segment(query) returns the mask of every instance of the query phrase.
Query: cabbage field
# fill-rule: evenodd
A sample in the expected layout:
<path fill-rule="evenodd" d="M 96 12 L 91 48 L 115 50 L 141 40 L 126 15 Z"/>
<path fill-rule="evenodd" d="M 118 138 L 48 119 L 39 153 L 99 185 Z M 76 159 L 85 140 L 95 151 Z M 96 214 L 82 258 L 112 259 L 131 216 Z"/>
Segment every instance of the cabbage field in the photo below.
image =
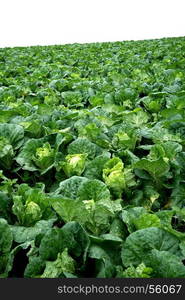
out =
<path fill-rule="evenodd" d="M 157 278 L 185 278 L 185 37 L 138 41 L 112 42 L 103 43 L 5 48 L 0 48 L 0 277 L 53 278 L 104 278 Z"/>

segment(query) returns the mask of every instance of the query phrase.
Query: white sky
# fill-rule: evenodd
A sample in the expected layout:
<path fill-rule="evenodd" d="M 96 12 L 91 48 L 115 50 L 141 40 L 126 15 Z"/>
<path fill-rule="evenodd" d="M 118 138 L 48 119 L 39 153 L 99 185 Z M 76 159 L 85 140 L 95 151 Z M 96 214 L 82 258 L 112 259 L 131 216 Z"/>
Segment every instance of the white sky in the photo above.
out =
<path fill-rule="evenodd" d="M 52 44 L 61 44 L 79 42 L 77 43 L 94 42 L 132 40 L 166 37 L 185 36 L 185 0 L 89 0 L 0 0 L 0 47 L 13 46 L 47 45 Z"/>

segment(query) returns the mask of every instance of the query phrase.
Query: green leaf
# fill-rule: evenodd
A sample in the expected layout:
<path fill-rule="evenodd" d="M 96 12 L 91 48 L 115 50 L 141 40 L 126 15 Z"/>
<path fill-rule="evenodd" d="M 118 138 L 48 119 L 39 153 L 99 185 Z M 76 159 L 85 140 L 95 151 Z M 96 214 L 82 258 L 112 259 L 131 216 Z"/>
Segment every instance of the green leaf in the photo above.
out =
<path fill-rule="evenodd" d="M 65 248 L 66 247 L 64 243 L 63 242 L 63 235 L 61 229 L 57 228 L 52 228 L 48 230 L 42 239 L 40 244 L 39 251 L 40 256 L 42 260 L 55 260 L 57 257 L 58 253 L 62 252 Z"/>
<path fill-rule="evenodd" d="M 48 231 L 49 231 L 56 219 L 51 219 L 47 221 L 43 220 L 38 221 L 33 227 L 25 227 L 21 226 L 13 225 L 10 226 L 13 236 L 14 241 L 18 243 L 23 243 L 25 242 L 34 240 L 39 234 L 43 235 Z"/>
<path fill-rule="evenodd" d="M 181 277 L 185 278 L 185 267 L 179 257 L 167 251 L 160 251 L 156 249 L 153 249 L 149 255 L 148 258 L 148 262 L 153 269 L 154 271 L 155 277 L 160 278 L 181 278 Z"/>
<path fill-rule="evenodd" d="M 10 250 L 12 246 L 13 238 L 13 236 L 10 228 L 5 219 L 0 218 L 0 277 L 7 277 L 7 268 L 10 261 L 11 256 L 10 255 Z"/>
<path fill-rule="evenodd" d="M 115 271 L 115 268 L 111 260 L 111 259 L 104 249 L 97 245 L 92 245 L 89 251 L 89 257 L 96 259 L 96 273 L 94 276 L 98 278 L 104 278 L 108 277 L 109 278 L 113 276 Z"/>
<path fill-rule="evenodd" d="M 65 222 L 75 221 L 81 223 L 81 224 L 85 224 L 88 221 L 89 217 L 88 212 L 86 209 L 85 205 L 82 201 L 77 199 L 73 199 L 57 197 L 57 198 L 51 198 L 52 206 L 57 213 L 62 219 Z"/>
<path fill-rule="evenodd" d="M 0 192 L 0 216 L 8 221 L 12 220 L 11 219 L 10 213 L 11 209 L 11 202 L 10 198 L 5 194 L 6 193 Z"/>
<path fill-rule="evenodd" d="M 13 124 L 9 124 L 5 123 L 6 124 L 0 124 L 0 136 L 6 138 L 15 150 L 21 147 L 24 141 L 24 131 L 22 127 L 18 125 Z"/>
<path fill-rule="evenodd" d="M 62 253 L 58 253 L 57 259 L 56 260 L 52 262 L 48 261 L 46 261 L 46 266 L 44 271 L 42 275 L 41 274 L 41 278 L 53 278 L 64 277 L 62 276 L 64 272 L 73 273 L 75 272 L 75 266 L 74 261 L 68 254 L 67 247 Z"/>
<path fill-rule="evenodd" d="M 142 214 L 138 219 L 134 219 L 134 225 L 135 225 L 137 230 L 151 227 L 160 227 L 161 223 L 159 218 L 154 214 L 145 213 L 147 214 Z"/>
<path fill-rule="evenodd" d="M 13 236 L 9 225 L 8 224 L 5 219 L 0 218 L 0 247 L 0 251 L 1 255 L 5 254 L 9 252 L 12 245 L 13 240 Z"/>
<path fill-rule="evenodd" d="M 105 164 L 109 159 L 109 157 L 107 156 L 102 155 L 95 157 L 95 159 L 89 162 L 86 167 L 84 174 L 84 176 L 90 179 L 97 179 L 102 180 L 102 176 L 103 170 Z"/>
<path fill-rule="evenodd" d="M 26 267 L 24 273 L 24 277 L 27 278 L 34 278 L 39 277 L 39 275 L 43 273 L 46 265 L 46 262 L 42 259 L 40 258 L 42 257 L 39 257 L 33 256 L 29 258 L 29 262 Z"/>
<path fill-rule="evenodd" d="M 85 262 L 87 254 L 88 249 L 90 244 L 90 241 L 87 233 L 84 229 L 79 223 L 75 222 L 68 222 L 63 226 L 61 230 L 64 239 L 63 246 L 64 244 L 65 248 L 68 248 L 69 254 L 75 257 L 83 258 L 82 259 L 82 261 Z"/>
<path fill-rule="evenodd" d="M 134 221 L 138 219 L 138 218 L 144 214 L 146 214 L 146 209 L 142 207 L 132 207 L 127 209 L 123 209 L 122 214 L 121 212 L 121 217 L 123 221 L 127 226 L 129 232 L 131 233 L 135 231 L 136 229 Z"/>
<path fill-rule="evenodd" d="M 88 180 L 82 183 L 78 191 L 78 196 L 80 200 L 92 200 L 96 201 L 101 200 L 106 200 L 110 199 L 110 192 L 107 187 L 102 181 L 95 179 L 93 180 Z"/>
<path fill-rule="evenodd" d="M 171 254 L 180 255 L 179 242 L 178 238 L 164 230 L 160 228 L 154 227 L 150 227 L 143 229 L 139 230 L 132 233 L 128 236 L 123 246 L 122 251 L 122 259 L 123 265 L 127 267 L 131 264 L 135 265 L 135 266 L 143 262 L 145 263 L 147 261 L 147 257 L 153 249 L 161 251 L 167 251 Z"/>
<path fill-rule="evenodd" d="M 77 198 L 78 192 L 79 189 L 82 183 L 87 181 L 88 179 L 84 177 L 77 176 L 73 176 L 63 181 L 59 184 L 59 188 L 55 191 L 54 195 L 61 195 L 66 198 L 75 199 Z"/>
<path fill-rule="evenodd" d="M 169 170 L 169 166 L 167 162 L 165 162 L 163 158 L 160 158 L 156 160 L 151 160 L 143 158 L 144 159 L 142 159 L 134 164 L 134 167 L 140 169 L 147 171 L 154 179 L 157 179 L 165 175 Z"/>

